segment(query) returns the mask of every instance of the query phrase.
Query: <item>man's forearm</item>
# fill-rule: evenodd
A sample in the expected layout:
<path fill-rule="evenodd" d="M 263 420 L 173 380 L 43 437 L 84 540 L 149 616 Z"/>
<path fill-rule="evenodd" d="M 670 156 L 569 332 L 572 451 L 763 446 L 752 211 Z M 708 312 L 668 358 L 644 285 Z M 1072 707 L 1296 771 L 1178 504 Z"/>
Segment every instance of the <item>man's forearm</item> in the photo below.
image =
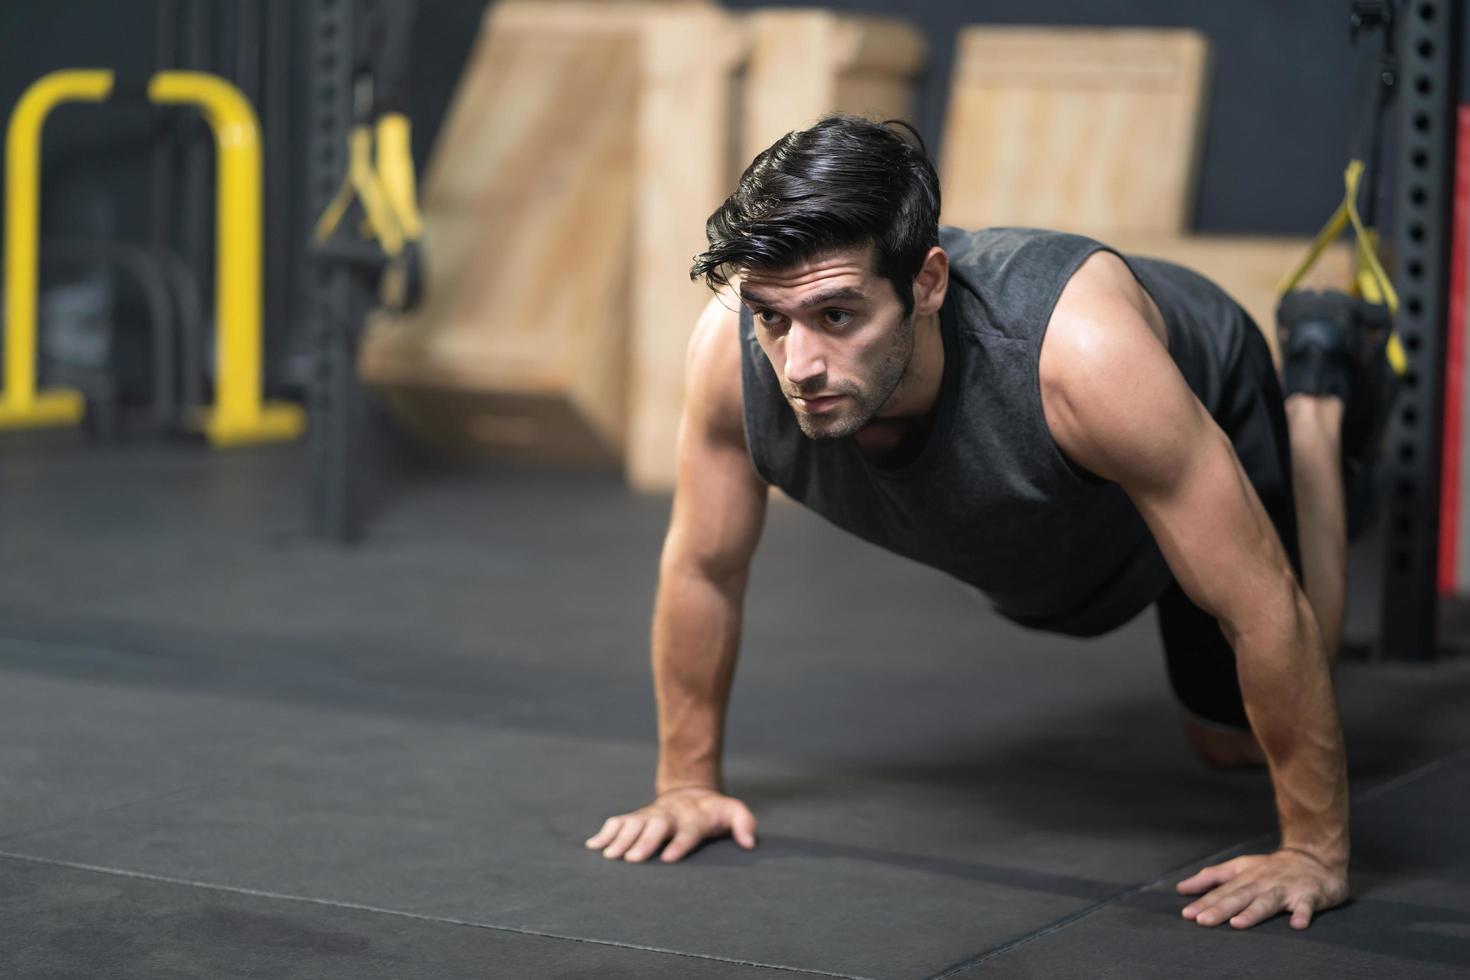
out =
<path fill-rule="evenodd" d="M 738 652 L 741 607 L 745 584 L 744 574 L 721 582 L 695 568 L 666 563 L 661 570 L 652 629 L 652 665 L 658 711 L 659 755 L 655 791 L 660 793 L 689 784 L 721 789 L 724 722 Z"/>
<path fill-rule="evenodd" d="M 1235 637 L 1237 669 L 1247 714 L 1268 760 L 1276 798 L 1283 847 L 1304 851 L 1332 866 L 1346 863 L 1349 854 L 1348 788 L 1342 735 L 1327 658 L 1315 617 L 1305 597 L 1297 590 L 1294 600 L 1262 628 Z"/>

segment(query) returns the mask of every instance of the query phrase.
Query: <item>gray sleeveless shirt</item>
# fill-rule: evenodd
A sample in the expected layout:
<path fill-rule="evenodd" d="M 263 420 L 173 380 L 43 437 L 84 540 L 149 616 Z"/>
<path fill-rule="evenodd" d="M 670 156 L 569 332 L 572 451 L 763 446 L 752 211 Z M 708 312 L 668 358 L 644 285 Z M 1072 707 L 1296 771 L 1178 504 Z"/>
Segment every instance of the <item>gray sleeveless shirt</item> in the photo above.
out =
<path fill-rule="evenodd" d="M 740 320 L 745 433 L 751 460 L 761 477 L 836 525 L 882 547 L 950 574 L 982 590 L 999 613 L 1026 626 L 1087 637 L 1106 631 L 1136 616 L 1164 591 L 1172 575 L 1140 514 L 1120 487 L 1075 467 L 1056 447 L 1042 413 L 1038 367 L 1041 341 L 1062 287 L 1087 257 L 1106 246 L 1086 237 L 1036 229 L 996 228 L 973 232 L 943 227 L 939 239 L 951 259 L 949 289 L 940 315 L 944 368 L 933 427 L 919 456 L 894 469 L 870 463 L 852 438 L 812 440 L 803 435 L 756 338 L 750 311 L 742 307 Z M 1124 256 L 1124 260 L 1158 305 L 1167 324 L 1170 353 L 1195 394 L 1213 415 L 1221 401 L 1222 366 L 1234 363 L 1250 319 L 1220 289 L 1199 275 L 1162 261 Z"/>

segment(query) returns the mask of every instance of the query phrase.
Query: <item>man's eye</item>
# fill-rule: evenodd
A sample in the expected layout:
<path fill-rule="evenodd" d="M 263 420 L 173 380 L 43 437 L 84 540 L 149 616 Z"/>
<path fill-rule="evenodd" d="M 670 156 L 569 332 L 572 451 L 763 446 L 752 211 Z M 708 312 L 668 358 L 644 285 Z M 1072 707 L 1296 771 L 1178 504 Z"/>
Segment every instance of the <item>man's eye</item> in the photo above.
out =
<path fill-rule="evenodd" d="M 846 311 L 838 310 L 827 310 L 824 314 L 827 320 L 828 325 L 838 327 L 847 325 L 853 318 L 853 314 Z"/>
<path fill-rule="evenodd" d="M 768 326 L 775 326 L 779 324 L 782 318 L 780 314 L 770 310 L 759 310 L 755 314 L 762 324 Z"/>

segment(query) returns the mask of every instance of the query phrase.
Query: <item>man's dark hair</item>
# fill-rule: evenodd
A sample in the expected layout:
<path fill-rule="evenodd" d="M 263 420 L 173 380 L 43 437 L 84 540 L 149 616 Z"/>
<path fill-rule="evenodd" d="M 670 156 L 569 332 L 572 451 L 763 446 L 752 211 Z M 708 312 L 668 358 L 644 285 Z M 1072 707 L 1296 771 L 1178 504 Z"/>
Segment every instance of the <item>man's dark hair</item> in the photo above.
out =
<path fill-rule="evenodd" d="M 830 114 L 808 129 L 790 132 L 756 156 L 729 197 L 705 224 L 710 248 L 695 258 L 690 279 L 703 277 L 712 290 L 728 285 L 730 276 L 741 269 L 779 269 L 832 250 L 871 245 L 875 272 L 891 282 L 907 317 L 914 308 L 912 283 L 929 248 L 938 244 L 939 186 L 935 170 L 914 127 L 897 119 L 879 122 L 847 114 Z M 900 125 L 912 133 L 917 145 L 905 139 L 889 125 Z"/>

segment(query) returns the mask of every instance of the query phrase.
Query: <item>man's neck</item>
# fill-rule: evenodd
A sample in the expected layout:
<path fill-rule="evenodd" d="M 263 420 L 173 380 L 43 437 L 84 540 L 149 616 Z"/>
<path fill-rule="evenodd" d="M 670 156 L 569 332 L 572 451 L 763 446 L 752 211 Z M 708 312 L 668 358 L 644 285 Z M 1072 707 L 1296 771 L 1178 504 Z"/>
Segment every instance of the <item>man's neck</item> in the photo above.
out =
<path fill-rule="evenodd" d="M 926 443 L 936 415 L 944 370 L 945 355 L 938 313 L 918 320 L 915 325 L 914 348 L 908 367 L 889 401 L 871 421 L 854 435 L 857 446 L 869 460 L 883 466 L 900 466 L 916 457 Z"/>

